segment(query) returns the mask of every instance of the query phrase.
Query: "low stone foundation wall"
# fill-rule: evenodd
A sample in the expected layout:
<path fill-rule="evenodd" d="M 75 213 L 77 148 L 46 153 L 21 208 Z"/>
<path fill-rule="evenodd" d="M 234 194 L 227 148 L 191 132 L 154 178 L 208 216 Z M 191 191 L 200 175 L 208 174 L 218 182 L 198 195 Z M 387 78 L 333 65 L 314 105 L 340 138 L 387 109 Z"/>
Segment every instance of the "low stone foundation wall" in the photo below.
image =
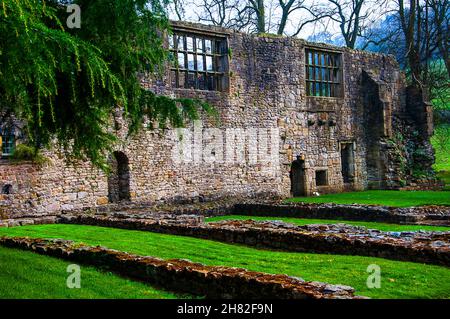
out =
<path fill-rule="evenodd" d="M 233 214 L 236 203 L 242 202 L 244 198 L 238 197 L 230 197 L 205 202 L 189 202 L 170 204 L 135 203 L 127 203 L 111 204 L 93 209 L 91 212 L 98 214 L 128 214 L 145 216 L 150 214 L 153 215 L 172 215 L 177 216 L 186 215 L 209 216 L 217 216 Z M 66 212 L 72 214 L 75 212 Z M 81 214 L 86 212 L 77 212 Z"/>
<path fill-rule="evenodd" d="M 283 203 L 278 200 L 256 200 L 248 198 L 230 197 L 211 202 L 203 202 L 175 204 L 125 203 L 113 204 L 82 210 L 72 210 L 47 213 L 31 213 L 16 215 L 8 214 L 6 210 L 3 215 L 0 206 L 0 224 L 6 220 L 31 220 L 45 216 L 76 215 L 90 214 L 94 215 L 105 214 L 109 215 L 120 214 L 141 218 L 158 215 L 183 216 L 187 215 L 206 216 L 241 215 L 258 216 L 327 219 L 337 219 L 380 222 L 402 224 L 416 224 L 450 226 L 450 207 L 434 206 L 402 208 L 365 205 L 314 204 L 296 203 Z"/>
<path fill-rule="evenodd" d="M 450 207 L 435 206 L 402 208 L 378 206 L 360 205 L 317 204 L 308 204 L 298 203 L 282 204 L 276 203 L 272 204 L 246 203 L 234 205 L 234 214 L 254 216 L 286 217 L 301 218 L 328 219 L 356 220 L 361 221 L 369 221 L 390 223 L 411 224 L 450 225 Z"/>
<path fill-rule="evenodd" d="M 103 267 L 125 276 L 143 281 L 168 290 L 202 296 L 211 299 L 220 299 L 224 298 L 237 299 L 241 298 L 250 299 L 362 299 L 354 295 L 354 289 L 346 286 L 331 285 L 318 282 L 307 282 L 300 279 L 283 275 L 274 275 L 257 272 L 251 272 L 244 269 L 225 267 L 212 267 L 184 260 L 164 260 L 152 257 L 139 256 L 100 247 L 92 247 L 76 244 L 70 241 L 21 238 L 11 238 L 1 237 L 0 244 L 6 247 L 27 250 L 79 263 Z"/>
<path fill-rule="evenodd" d="M 19 226 L 36 225 L 49 224 L 53 224 L 57 222 L 58 216 L 42 216 L 38 217 L 32 217 L 13 219 L 0 219 L 0 227 L 15 227 Z"/>
<path fill-rule="evenodd" d="M 333 225 L 312 225 L 300 226 L 274 221 L 259 222 L 253 221 L 225 221 L 214 223 L 205 223 L 203 216 L 195 215 L 181 215 L 165 214 L 117 212 L 92 215 L 73 215 L 45 216 L 21 219 L 12 219 L 0 221 L 0 227 L 9 227 L 39 224 L 49 224 L 56 223 L 86 225 L 146 231 L 168 234 L 186 236 L 271 249 L 289 251 L 370 256 L 406 261 L 419 262 L 441 265 L 450 266 L 450 232 L 386 232 L 341 224 Z"/>
<path fill-rule="evenodd" d="M 63 216 L 56 222 L 68 224 L 90 225 L 135 230 L 140 230 L 160 233 L 193 237 L 231 243 L 243 244 L 260 248 L 276 249 L 288 251 L 356 255 L 378 257 L 404 261 L 408 261 L 450 266 L 450 232 L 412 232 L 392 233 L 358 227 L 342 225 L 316 225 L 298 226 L 276 222 L 234 221 L 225 221 L 217 223 L 188 223 L 178 220 L 122 218 L 114 218 L 106 216 Z"/>

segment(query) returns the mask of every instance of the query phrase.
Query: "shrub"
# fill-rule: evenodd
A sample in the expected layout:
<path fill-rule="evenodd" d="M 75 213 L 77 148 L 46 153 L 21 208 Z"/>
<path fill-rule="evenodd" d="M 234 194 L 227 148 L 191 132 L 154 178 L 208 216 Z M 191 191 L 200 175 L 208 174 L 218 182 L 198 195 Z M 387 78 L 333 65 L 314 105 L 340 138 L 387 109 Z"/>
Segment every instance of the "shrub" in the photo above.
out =
<path fill-rule="evenodd" d="M 17 145 L 11 157 L 12 161 L 31 161 L 37 164 L 41 165 L 47 162 L 49 160 L 44 156 L 39 152 L 39 151 L 28 145 L 24 144 L 21 144 Z"/>

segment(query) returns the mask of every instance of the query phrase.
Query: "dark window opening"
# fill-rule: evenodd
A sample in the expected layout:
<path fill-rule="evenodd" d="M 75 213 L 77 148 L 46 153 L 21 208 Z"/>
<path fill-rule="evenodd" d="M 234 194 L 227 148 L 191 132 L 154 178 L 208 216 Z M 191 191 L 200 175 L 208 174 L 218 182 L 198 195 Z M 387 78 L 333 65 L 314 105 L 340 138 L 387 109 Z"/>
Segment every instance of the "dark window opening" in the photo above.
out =
<path fill-rule="evenodd" d="M 353 183 L 354 181 L 354 150 L 353 143 L 342 143 L 341 146 L 341 166 L 343 179 L 344 183 Z"/>
<path fill-rule="evenodd" d="M 324 186 L 328 185 L 327 176 L 327 171 L 325 170 L 319 170 L 315 172 L 316 186 Z"/>
<path fill-rule="evenodd" d="M 129 161 L 127 156 L 122 152 L 114 152 L 110 163 L 111 167 L 111 171 L 108 180 L 108 185 L 109 201 L 112 203 L 116 203 L 122 201 L 130 201 L 130 178 Z"/>
<path fill-rule="evenodd" d="M 306 87 L 308 96 L 337 97 L 342 97 L 342 61 L 341 54 L 337 53 L 307 49 L 306 51 L 306 61 L 305 65 L 306 69 Z"/>
<path fill-rule="evenodd" d="M 172 59 L 171 74 L 172 87 L 177 88 L 182 88 L 215 91 L 220 91 L 224 90 L 225 75 L 227 71 L 227 56 L 228 52 L 226 38 L 210 37 L 201 35 L 197 35 L 179 32 L 175 32 L 174 34 L 169 36 L 169 47 Z"/>

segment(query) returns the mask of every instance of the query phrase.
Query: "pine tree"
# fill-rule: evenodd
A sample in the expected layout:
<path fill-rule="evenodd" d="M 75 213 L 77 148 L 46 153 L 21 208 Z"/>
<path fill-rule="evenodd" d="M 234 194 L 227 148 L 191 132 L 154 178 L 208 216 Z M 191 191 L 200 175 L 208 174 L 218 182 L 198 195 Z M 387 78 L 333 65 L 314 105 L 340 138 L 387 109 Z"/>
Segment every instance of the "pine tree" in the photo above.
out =
<path fill-rule="evenodd" d="M 199 101 L 186 99 L 173 99 L 155 94 L 142 88 L 138 76 L 145 72 L 159 72 L 169 57 L 163 45 L 163 35 L 170 30 L 164 7 L 166 0 L 76 0 L 70 1 L 46 0 L 0 0 L 0 113 L 12 114 L 26 123 L 25 130 L 31 145 L 37 150 L 50 145 L 55 140 L 69 158 L 87 159 L 97 166 L 105 168 L 106 158 L 116 139 L 108 130 L 109 120 L 116 107 L 122 107 L 130 124 L 130 134 L 140 129 L 146 117 L 151 121 L 159 121 L 160 125 L 182 126 L 187 119 L 197 119 L 200 107 L 210 113 L 214 112 L 208 104 Z M 81 9 L 81 28 L 69 29 L 66 25 L 68 4 L 77 4 Z"/>

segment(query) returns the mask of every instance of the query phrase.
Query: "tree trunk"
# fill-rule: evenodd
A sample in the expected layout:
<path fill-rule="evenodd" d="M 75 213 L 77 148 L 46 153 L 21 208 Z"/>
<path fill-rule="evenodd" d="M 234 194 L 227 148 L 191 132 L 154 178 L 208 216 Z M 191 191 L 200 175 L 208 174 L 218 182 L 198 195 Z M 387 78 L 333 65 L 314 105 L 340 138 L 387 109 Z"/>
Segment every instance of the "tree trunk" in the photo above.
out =
<path fill-rule="evenodd" d="M 408 18 L 406 18 L 406 13 L 403 0 L 398 0 L 399 6 L 399 11 L 400 21 L 402 26 L 402 30 L 404 34 L 407 48 L 407 60 L 410 68 L 411 76 L 413 83 L 421 87 L 422 86 L 421 77 L 421 62 L 419 49 L 416 45 L 414 34 L 415 28 L 417 21 L 417 13 L 416 0 L 409 0 L 409 7 Z"/>
<path fill-rule="evenodd" d="M 265 13 L 264 0 L 257 0 L 257 6 L 256 10 L 257 18 L 257 32 L 260 34 L 266 33 Z"/>
<path fill-rule="evenodd" d="M 450 10 L 450 8 L 448 0 L 429 0 L 429 4 L 432 10 L 433 14 L 434 23 L 434 28 L 439 29 L 436 40 L 438 49 L 444 61 L 449 76 L 450 78 L 450 58 L 449 53 L 450 49 L 448 40 L 450 35 L 450 29 L 447 12 Z"/>

